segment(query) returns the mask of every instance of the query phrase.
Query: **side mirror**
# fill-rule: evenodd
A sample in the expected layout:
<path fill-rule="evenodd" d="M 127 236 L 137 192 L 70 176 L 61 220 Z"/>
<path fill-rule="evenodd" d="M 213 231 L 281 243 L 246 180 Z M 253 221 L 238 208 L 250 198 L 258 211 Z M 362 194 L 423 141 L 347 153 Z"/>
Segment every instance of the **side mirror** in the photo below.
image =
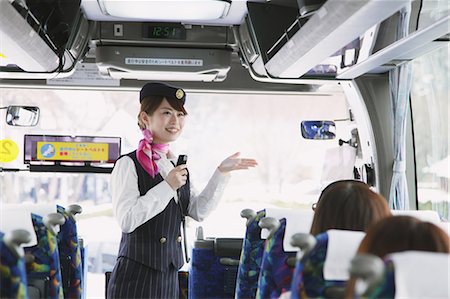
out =
<path fill-rule="evenodd" d="M 301 131 L 303 138 L 308 139 L 321 140 L 325 140 L 334 139 L 336 136 L 336 127 L 334 121 L 301 121 Z"/>
<path fill-rule="evenodd" d="M 36 126 L 39 120 L 40 111 L 38 107 L 32 106 L 9 106 L 3 108 L 7 108 L 6 119 L 6 124 L 13 126 Z"/>

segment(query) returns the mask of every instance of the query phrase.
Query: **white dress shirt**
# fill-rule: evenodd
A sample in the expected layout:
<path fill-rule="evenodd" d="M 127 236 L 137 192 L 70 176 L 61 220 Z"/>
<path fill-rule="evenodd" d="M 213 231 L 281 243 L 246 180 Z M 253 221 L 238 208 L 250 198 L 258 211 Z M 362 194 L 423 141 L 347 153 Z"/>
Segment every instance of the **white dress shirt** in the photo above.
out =
<path fill-rule="evenodd" d="M 155 186 L 147 191 L 145 195 L 141 196 L 138 187 L 138 179 L 136 169 L 133 161 L 129 156 L 124 156 L 116 162 L 115 166 L 111 174 L 111 189 L 114 214 L 123 232 L 127 233 L 131 233 L 138 227 L 154 217 L 164 210 L 173 197 L 178 202 L 177 192 L 171 188 L 169 184 L 164 180 Z M 203 221 L 211 211 L 216 208 L 220 199 L 229 180 L 230 175 L 221 173 L 217 168 L 213 175 L 202 192 L 198 194 L 192 184 L 190 186 L 190 202 L 188 210 L 188 215 L 198 221 Z M 160 173 L 164 179 L 167 175 L 174 167 L 170 160 L 162 153 L 160 159 L 156 161 Z"/>

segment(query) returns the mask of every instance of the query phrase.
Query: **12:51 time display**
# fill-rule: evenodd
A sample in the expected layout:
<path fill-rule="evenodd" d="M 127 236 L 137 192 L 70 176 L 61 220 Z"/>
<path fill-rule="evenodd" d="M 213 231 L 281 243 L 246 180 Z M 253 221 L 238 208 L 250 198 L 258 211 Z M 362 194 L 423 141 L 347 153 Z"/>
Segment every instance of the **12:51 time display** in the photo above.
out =
<path fill-rule="evenodd" d="M 176 24 L 144 24 L 144 30 L 143 30 L 145 38 L 158 39 L 169 39 L 184 40 L 186 37 L 186 29 L 182 25 Z"/>

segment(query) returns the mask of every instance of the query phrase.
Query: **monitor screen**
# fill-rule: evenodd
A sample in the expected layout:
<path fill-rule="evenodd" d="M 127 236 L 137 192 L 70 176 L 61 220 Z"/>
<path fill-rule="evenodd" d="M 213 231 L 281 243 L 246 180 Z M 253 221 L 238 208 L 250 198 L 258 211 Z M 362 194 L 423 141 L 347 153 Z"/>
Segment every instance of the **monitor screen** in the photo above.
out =
<path fill-rule="evenodd" d="M 115 137 L 79 136 L 43 135 L 24 135 L 24 163 L 43 162 L 68 162 L 101 163 L 114 163 L 120 155 L 121 137 Z"/>

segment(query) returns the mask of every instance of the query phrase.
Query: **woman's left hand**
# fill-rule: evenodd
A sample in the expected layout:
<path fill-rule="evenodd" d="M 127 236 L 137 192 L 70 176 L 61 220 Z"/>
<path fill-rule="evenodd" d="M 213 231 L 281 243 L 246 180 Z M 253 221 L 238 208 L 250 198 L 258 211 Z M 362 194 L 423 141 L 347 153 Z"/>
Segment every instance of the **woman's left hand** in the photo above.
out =
<path fill-rule="evenodd" d="M 242 158 L 239 158 L 241 152 L 237 152 L 224 160 L 218 167 L 219 171 L 223 173 L 227 173 L 231 171 L 245 169 L 249 169 L 250 167 L 254 167 L 258 164 L 257 163 L 255 159 Z"/>

